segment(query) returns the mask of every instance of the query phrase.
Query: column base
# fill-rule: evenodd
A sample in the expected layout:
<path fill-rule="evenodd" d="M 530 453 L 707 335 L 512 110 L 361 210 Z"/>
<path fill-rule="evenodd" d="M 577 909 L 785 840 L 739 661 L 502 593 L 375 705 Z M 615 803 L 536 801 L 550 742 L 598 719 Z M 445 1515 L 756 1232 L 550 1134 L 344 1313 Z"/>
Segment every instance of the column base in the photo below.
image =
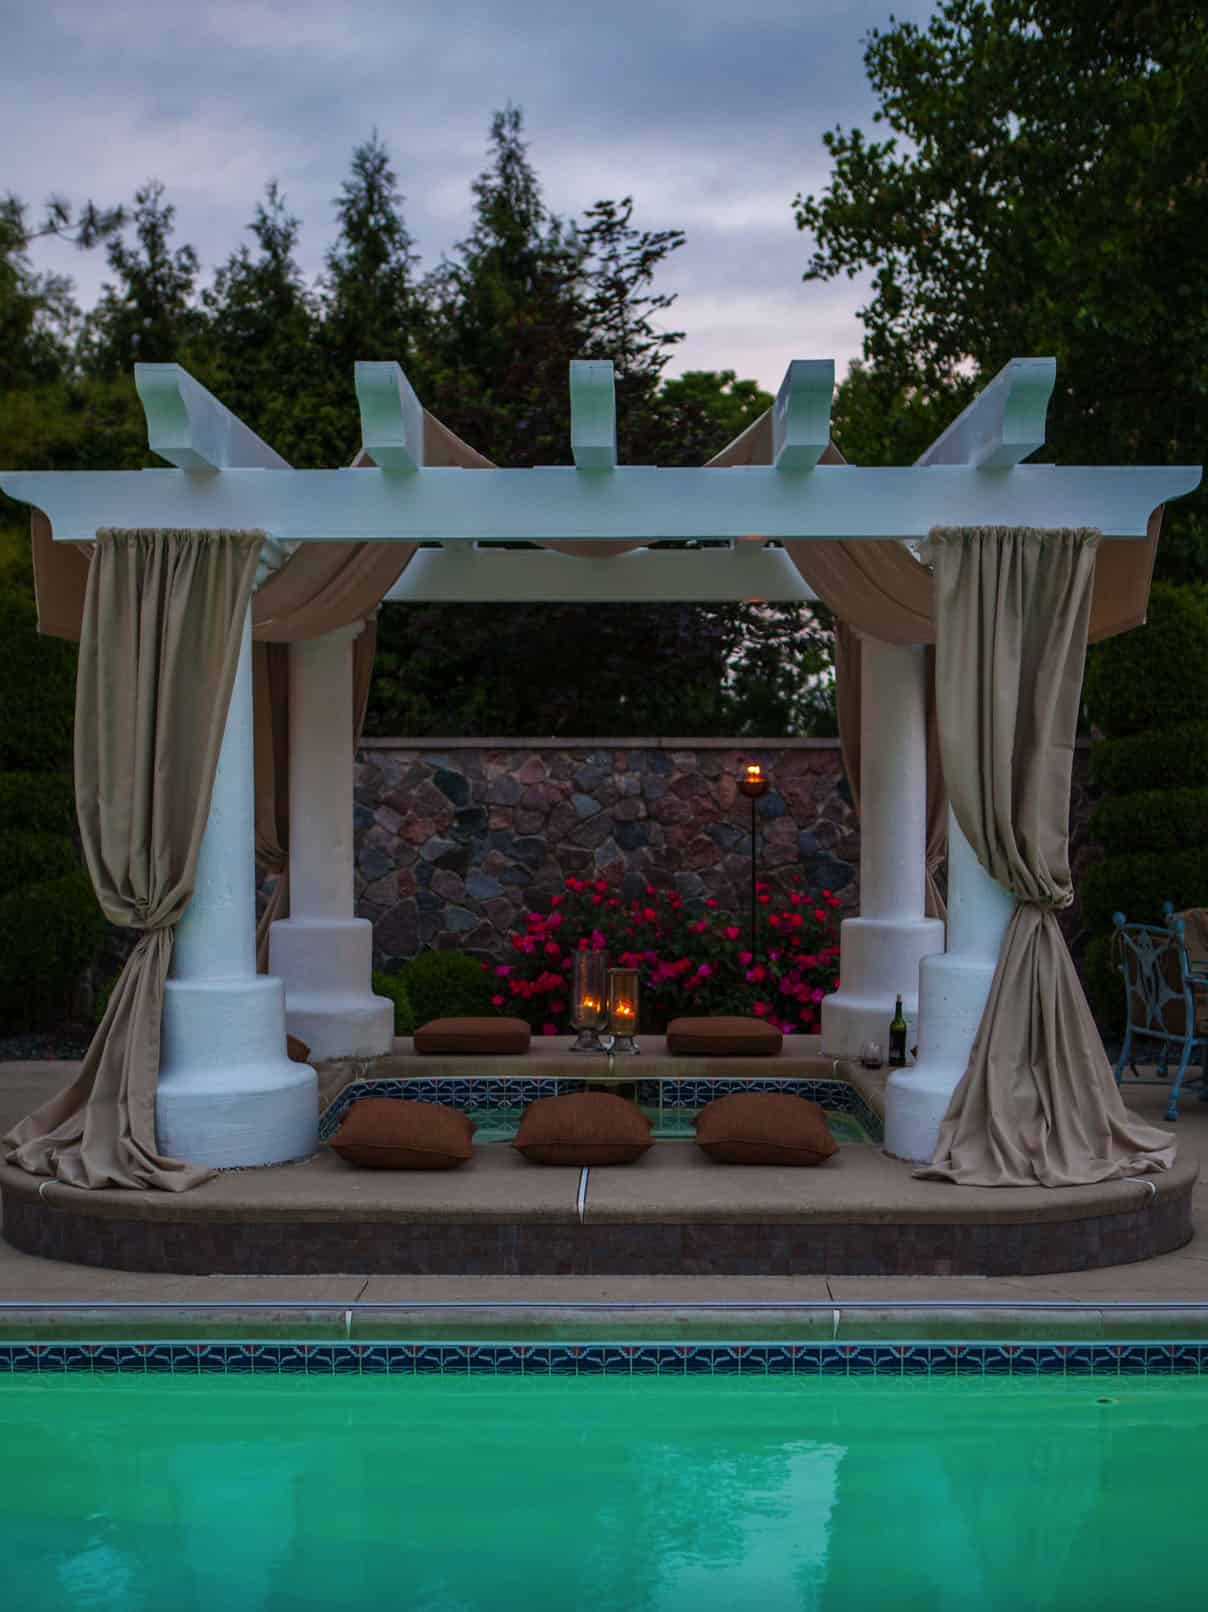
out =
<path fill-rule="evenodd" d="M 374 995 L 369 988 L 372 970 L 372 925 L 366 920 L 299 917 L 274 922 L 270 931 L 270 971 L 284 981 L 287 1031 L 305 1042 L 313 1059 L 379 1056 L 392 1050 L 394 1033 L 394 1006 L 390 999 Z"/>
<path fill-rule="evenodd" d="M 952 1095 L 967 1070 L 971 1049 L 984 1011 L 996 965 L 993 960 L 951 953 L 925 960 L 920 969 L 923 1035 L 915 1068 L 891 1074 L 886 1090 L 885 1147 L 892 1155 L 914 1162 L 929 1162 L 934 1154 L 939 1131 Z"/>
<path fill-rule="evenodd" d="M 821 1036 L 824 1053 L 857 1059 L 864 1041 L 876 1040 L 888 1056 L 889 1027 L 898 993 L 902 994 L 908 1048 L 915 1044 L 918 1015 L 920 967 L 924 959 L 944 950 L 945 925 L 938 919 L 855 918 L 844 921 L 841 927 L 840 990 L 823 999 L 821 1007 Z"/>
<path fill-rule="evenodd" d="M 318 1081 L 311 1066 L 290 1061 L 285 1052 L 284 990 L 281 981 L 270 976 L 244 976 L 226 979 L 168 981 L 165 988 L 156 1112 L 157 1146 L 165 1156 L 219 1168 L 280 1163 L 309 1156 L 318 1148 Z"/>

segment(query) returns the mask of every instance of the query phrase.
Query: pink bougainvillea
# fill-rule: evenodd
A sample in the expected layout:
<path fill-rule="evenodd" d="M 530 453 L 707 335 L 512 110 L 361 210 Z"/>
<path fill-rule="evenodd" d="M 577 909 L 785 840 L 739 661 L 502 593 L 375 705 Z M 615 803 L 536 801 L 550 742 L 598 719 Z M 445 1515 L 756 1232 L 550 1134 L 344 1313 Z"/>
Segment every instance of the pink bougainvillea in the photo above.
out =
<path fill-rule="evenodd" d="M 607 950 L 612 963 L 639 968 L 641 981 L 643 1029 L 657 1032 L 674 1016 L 686 1014 L 753 1014 L 778 1025 L 787 1033 L 815 1033 L 819 1026 L 819 1003 L 838 984 L 838 898 L 826 890 L 817 895 L 797 888 L 785 898 L 762 882 L 756 887 L 759 915 L 757 956 L 749 948 L 749 914 L 725 913 L 713 899 L 694 907 L 674 891 L 647 887 L 643 899 L 627 902 L 602 879 L 590 881 L 571 877 L 545 913 L 530 911 L 509 938 L 515 957 L 510 964 L 494 966 L 498 992 L 506 992 L 506 1010 L 526 1018 L 540 1034 L 570 1033 L 571 1011 L 567 980 L 575 950 Z"/>

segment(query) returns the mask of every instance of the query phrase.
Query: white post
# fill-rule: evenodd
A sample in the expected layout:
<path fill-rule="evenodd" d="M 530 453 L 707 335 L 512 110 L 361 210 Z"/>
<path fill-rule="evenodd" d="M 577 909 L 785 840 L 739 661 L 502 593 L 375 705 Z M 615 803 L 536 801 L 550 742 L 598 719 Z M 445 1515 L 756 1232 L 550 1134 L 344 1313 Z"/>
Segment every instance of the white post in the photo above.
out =
<path fill-rule="evenodd" d="M 887 1055 L 889 1024 L 900 992 L 908 1027 L 907 1046 L 913 1045 L 918 1008 L 919 964 L 924 957 L 944 950 L 943 921 L 925 918 L 926 848 L 926 707 L 925 652 L 922 647 L 893 645 L 862 635 L 861 768 L 860 793 L 861 845 L 861 915 L 841 924 L 840 989 L 822 1001 L 821 1042 L 827 1052 L 854 1059 L 866 1040 L 876 1040 Z"/>
<path fill-rule="evenodd" d="M 928 1162 L 933 1156 L 941 1123 L 953 1092 L 964 1074 L 989 992 L 1005 932 L 1015 908 L 1015 898 L 983 869 L 954 816 L 950 811 L 948 873 L 948 953 L 925 959 L 920 968 L 919 1054 L 915 1068 L 893 1072 L 887 1084 L 885 1146 L 891 1154 L 917 1162 Z"/>
<path fill-rule="evenodd" d="M 218 1167 L 268 1164 L 307 1156 L 317 1148 L 317 1080 L 313 1069 L 286 1056 L 284 987 L 279 979 L 256 974 L 251 619 L 248 611 L 214 783 L 210 810 L 197 861 L 194 894 L 176 929 L 170 975 L 165 992 L 156 1116 L 158 1145 L 163 1155 Z"/>
<path fill-rule="evenodd" d="M 306 1043 L 313 1059 L 377 1056 L 392 1050 L 394 1021 L 392 1001 L 372 994 L 372 924 L 354 916 L 353 776 L 354 750 L 352 695 L 353 641 L 361 629 L 360 623 L 290 647 L 290 917 L 271 926 L 269 967 L 285 981 L 288 1030 Z"/>

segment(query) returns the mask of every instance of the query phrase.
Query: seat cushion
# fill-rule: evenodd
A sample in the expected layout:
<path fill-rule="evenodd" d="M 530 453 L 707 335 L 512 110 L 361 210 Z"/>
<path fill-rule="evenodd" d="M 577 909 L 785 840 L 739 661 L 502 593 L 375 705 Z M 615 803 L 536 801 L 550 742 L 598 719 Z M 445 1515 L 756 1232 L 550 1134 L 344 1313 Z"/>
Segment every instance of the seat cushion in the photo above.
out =
<path fill-rule="evenodd" d="M 652 1144 L 650 1123 L 635 1103 L 614 1094 L 590 1091 L 534 1100 L 525 1110 L 512 1145 L 530 1162 L 558 1165 L 592 1165 L 621 1164 L 636 1161 Z"/>
<path fill-rule="evenodd" d="M 811 1101 L 790 1094 L 749 1092 L 718 1097 L 699 1112 L 696 1121 L 696 1139 L 700 1147 L 715 1160 L 722 1163 L 809 1165 L 820 1164 L 836 1152 L 838 1145 L 829 1130 L 822 1107 Z"/>
<path fill-rule="evenodd" d="M 414 1048 L 418 1054 L 483 1054 L 506 1055 L 528 1053 L 532 1031 L 526 1021 L 512 1017 L 453 1017 L 432 1020 L 415 1031 Z"/>
<path fill-rule="evenodd" d="M 667 1050 L 671 1054 L 705 1056 L 773 1056 L 781 1051 L 783 1035 L 775 1026 L 755 1017 L 733 1016 L 685 1017 L 673 1019 L 667 1028 Z"/>
<path fill-rule="evenodd" d="M 287 1034 L 286 1040 L 287 1046 L 287 1055 L 290 1061 L 294 1061 L 302 1063 L 308 1063 L 310 1052 L 309 1046 L 299 1038 L 292 1035 Z"/>
<path fill-rule="evenodd" d="M 364 1168 L 430 1170 L 454 1168 L 471 1158 L 473 1123 L 465 1113 L 443 1105 L 391 1098 L 364 1098 L 352 1105 L 329 1146 L 347 1162 Z"/>

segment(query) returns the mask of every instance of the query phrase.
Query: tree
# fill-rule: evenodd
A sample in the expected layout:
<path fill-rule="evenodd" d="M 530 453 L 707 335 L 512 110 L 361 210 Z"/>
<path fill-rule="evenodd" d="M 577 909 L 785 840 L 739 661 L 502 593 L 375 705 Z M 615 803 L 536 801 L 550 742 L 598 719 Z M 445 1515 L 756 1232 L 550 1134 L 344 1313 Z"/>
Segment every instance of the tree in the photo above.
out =
<path fill-rule="evenodd" d="M 175 208 L 164 200 L 164 185 L 153 179 L 136 192 L 133 214 L 135 245 L 128 244 L 122 234 L 115 234 L 109 242 L 106 259 L 118 280 L 105 285 L 97 306 L 85 321 L 82 342 L 86 370 L 98 376 L 128 375 L 134 363 L 183 361 L 200 325 L 193 299 L 201 263 L 193 246 L 173 247 Z"/>
<path fill-rule="evenodd" d="M 1076 463 L 1198 461 L 1208 421 L 1208 295 L 1197 271 L 1208 243 L 1204 149 L 1208 141 L 1208 14 L 1193 0 L 1125 0 L 1106 8 L 1090 0 L 944 0 L 926 27 L 903 21 L 869 37 L 864 61 L 890 138 L 871 141 L 858 129 L 825 136 L 835 169 L 824 193 L 796 198 L 797 225 L 815 237 L 806 280 L 873 274 L 871 299 L 861 311 L 868 371 L 849 382 L 839 412 L 848 412 L 868 462 L 883 462 L 891 446 L 931 440 L 922 414 L 947 416 L 1013 355 L 1054 353 L 1059 379 L 1050 412 L 1049 456 Z M 1193 577 L 1208 560 L 1208 495 L 1202 493 L 1170 509 L 1158 564 L 1168 576 Z M 878 408 L 890 425 L 878 450 L 864 429 Z"/>

